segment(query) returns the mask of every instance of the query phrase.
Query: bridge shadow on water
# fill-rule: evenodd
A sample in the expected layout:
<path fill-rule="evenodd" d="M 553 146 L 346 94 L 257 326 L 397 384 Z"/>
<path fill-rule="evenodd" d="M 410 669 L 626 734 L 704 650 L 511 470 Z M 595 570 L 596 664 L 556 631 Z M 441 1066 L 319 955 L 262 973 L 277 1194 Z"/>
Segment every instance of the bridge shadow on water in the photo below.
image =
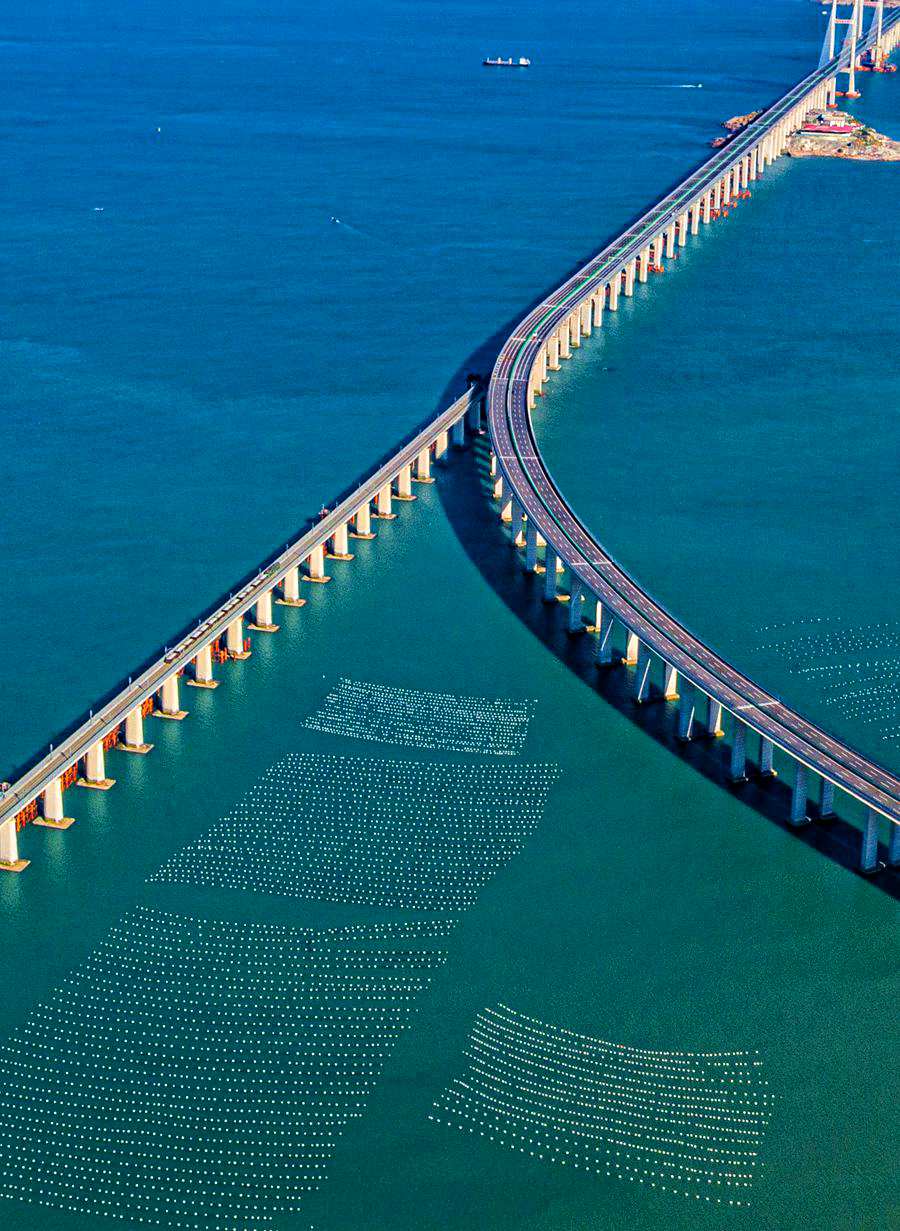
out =
<path fill-rule="evenodd" d="M 636 704 L 630 695 L 634 668 L 623 666 L 598 669 L 594 662 L 594 637 L 589 633 L 570 635 L 567 630 L 567 605 L 543 602 L 543 577 L 524 573 L 522 552 L 513 549 L 508 530 L 500 520 L 498 503 L 492 499 L 489 471 L 489 441 L 484 434 L 462 453 L 455 453 L 437 490 L 449 520 L 463 548 L 494 591 L 540 642 L 575 674 L 602 702 L 616 708 L 647 735 L 700 774 L 736 796 L 795 838 L 859 877 L 864 877 L 858 868 L 861 830 L 841 817 L 819 822 L 814 804 L 809 804 L 813 823 L 797 829 L 788 823 L 791 791 L 784 779 L 754 777 L 754 768 L 748 755 L 748 782 L 734 785 L 729 778 L 730 749 L 727 739 L 713 739 L 705 735 L 705 714 L 698 712 L 699 735 L 687 743 L 677 740 L 677 704 L 664 702 L 658 692 L 642 704 Z M 887 867 L 865 880 L 892 897 L 900 900 L 900 870 Z M 886 860 L 886 850 L 881 848 L 880 859 Z"/>

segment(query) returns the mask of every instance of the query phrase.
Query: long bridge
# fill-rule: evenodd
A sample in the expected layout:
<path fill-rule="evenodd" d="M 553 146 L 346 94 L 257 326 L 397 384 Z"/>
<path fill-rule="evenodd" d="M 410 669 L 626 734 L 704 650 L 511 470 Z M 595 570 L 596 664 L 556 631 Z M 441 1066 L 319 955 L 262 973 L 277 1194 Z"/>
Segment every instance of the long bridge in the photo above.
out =
<path fill-rule="evenodd" d="M 602 667 L 624 662 L 634 665 L 633 696 L 639 702 L 647 698 L 654 661 L 662 664 L 662 697 L 679 703 L 678 735 L 686 742 L 702 723 L 710 736 L 724 735 L 726 722 L 731 736 L 730 775 L 735 782 L 747 778 L 747 732 L 759 738 L 758 772 L 772 775 L 774 749 L 786 754 L 794 766 L 789 820 L 795 825 L 806 825 L 809 772 L 820 778 L 819 816 L 833 816 L 836 787 L 865 808 L 859 863 L 865 873 L 879 868 L 879 829 L 885 818 L 889 822 L 888 861 L 900 865 L 900 778 L 819 728 L 739 671 L 684 626 L 631 577 L 590 533 L 557 487 L 541 456 L 530 416 L 549 379 L 618 304 L 681 246 L 713 220 L 778 158 L 810 109 L 836 105 L 838 74 L 848 73 L 848 95 L 855 95 L 855 72 L 864 53 L 879 63 L 900 39 L 900 12 L 885 17 L 879 6 L 867 36 L 862 35 L 862 4 L 857 0 L 848 19 L 848 34 L 838 54 L 824 54 L 822 62 L 529 313 L 506 340 L 490 377 L 486 415 L 494 454 L 495 489 L 515 544 L 524 548 L 525 569 L 544 573 L 544 598 L 555 602 L 561 571 L 569 576 L 569 631 L 584 630 L 583 602 L 590 599 L 589 621 L 596 634 L 596 662 Z M 825 44 L 833 52 L 838 7 L 833 5 Z M 624 654 L 612 651 L 616 633 L 624 638 Z"/>
<path fill-rule="evenodd" d="M 632 664 L 634 700 L 647 699 L 654 659 L 663 665 L 662 696 L 679 704 L 679 735 L 689 741 L 700 725 L 699 704 L 706 697 L 702 721 L 709 736 L 723 735 L 726 717 L 731 731 L 731 775 L 737 781 L 746 776 L 748 731 L 759 737 L 759 772 L 773 773 L 773 750 L 780 749 L 794 764 L 790 817 L 797 825 L 807 822 L 808 773 L 821 778 L 820 817 L 832 814 L 836 787 L 866 808 L 859 866 L 868 873 L 878 869 L 880 823 L 890 822 L 889 863 L 900 865 L 900 779 L 818 728 L 742 674 L 691 633 L 634 581 L 590 534 L 560 493 L 541 459 L 529 416 L 552 373 L 627 295 L 712 220 L 780 155 L 808 108 L 834 105 L 839 72 L 848 74 L 847 94 L 854 95 L 854 74 L 864 53 L 878 66 L 900 40 L 900 12 L 885 17 L 880 3 L 867 35 L 862 34 L 862 0 L 855 0 L 842 49 L 834 55 L 838 5 L 833 3 L 821 64 L 527 315 L 505 343 L 486 391 L 476 382 L 291 544 L 261 565 L 255 575 L 126 681 L 106 700 L 0 788 L 0 869 L 21 871 L 28 863 L 19 857 L 18 832 L 27 823 L 66 829 L 64 796 L 70 786 L 106 791 L 115 783 L 106 770 L 106 753 L 146 754 L 153 746 L 145 740 L 144 718 L 184 719 L 180 685 L 216 688 L 214 663 L 250 657 L 244 629 L 276 633 L 272 605 L 303 606 L 302 583 L 327 583 L 326 561 L 351 560 L 350 539 L 373 539 L 372 518 L 395 518 L 394 501 L 413 501 L 413 482 L 432 482 L 431 461 L 464 444 L 468 426 L 479 432 L 485 404 L 493 452 L 494 488 L 516 544 L 524 547 L 525 569 L 544 573 L 544 597 L 556 601 L 560 571 L 569 572 L 569 629 L 585 631 L 584 608 L 595 633 L 597 665 Z M 624 653 L 612 652 L 619 631 L 624 634 Z"/>

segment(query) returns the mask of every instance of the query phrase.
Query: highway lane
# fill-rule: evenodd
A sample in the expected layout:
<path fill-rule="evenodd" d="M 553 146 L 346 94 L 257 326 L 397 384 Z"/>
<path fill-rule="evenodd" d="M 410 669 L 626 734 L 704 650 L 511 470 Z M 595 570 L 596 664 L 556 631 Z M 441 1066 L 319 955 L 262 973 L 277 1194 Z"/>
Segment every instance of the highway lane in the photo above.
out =
<path fill-rule="evenodd" d="M 623 267 L 722 178 L 804 99 L 848 61 L 844 52 L 797 84 L 719 153 L 708 160 L 538 306 L 519 325 L 504 346 L 493 371 L 488 396 L 488 423 L 501 472 L 509 485 L 504 496 L 514 495 L 555 552 L 569 565 L 585 586 L 651 649 L 705 693 L 715 698 L 749 727 L 856 798 L 897 823 L 900 819 L 900 779 L 867 757 L 823 731 L 737 670 L 640 588 L 578 521 L 544 465 L 533 434 L 528 406 L 528 376 L 545 343 L 577 306 L 619 276 Z M 900 12 L 884 23 L 887 30 L 900 22 Z"/>

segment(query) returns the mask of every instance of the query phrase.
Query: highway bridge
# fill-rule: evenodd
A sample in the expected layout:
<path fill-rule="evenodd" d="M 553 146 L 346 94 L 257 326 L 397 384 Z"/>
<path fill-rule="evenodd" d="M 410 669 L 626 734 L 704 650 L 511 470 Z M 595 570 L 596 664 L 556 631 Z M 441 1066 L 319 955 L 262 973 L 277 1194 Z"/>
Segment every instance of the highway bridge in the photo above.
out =
<path fill-rule="evenodd" d="M 682 740 L 690 740 L 702 725 L 711 737 L 731 732 L 731 779 L 742 782 L 747 774 L 747 732 L 759 738 L 759 773 L 772 774 L 775 748 L 788 756 L 793 768 L 790 819 L 794 825 L 808 824 L 807 798 L 810 772 L 820 779 L 819 816 L 833 815 L 836 788 L 860 803 L 864 810 L 859 866 L 866 874 L 879 870 L 879 829 L 888 821 L 887 859 L 900 865 L 900 781 L 895 775 L 818 727 L 747 677 L 691 632 L 632 578 L 590 533 L 557 487 L 541 456 L 530 417 L 547 381 L 610 311 L 641 282 L 719 213 L 784 152 L 789 135 L 799 128 L 808 110 L 834 105 L 840 73 L 847 73 L 851 89 L 857 58 L 870 48 L 886 55 L 900 41 L 900 12 L 873 20 L 868 36 L 860 37 L 861 5 L 857 3 L 848 21 L 854 24 L 842 49 L 801 80 L 522 319 L 503 346 L 492 373 L 487 396 L 487 417 L 496 471 L 495 488 L 515 543 L 524 548 L 526 570 L 543 572 L 546 600 L 556 600 L 559 572 L 566 571 L 569 579 L 569 629 L 575 633 L 584 629 L 584 599 L 595 634 L 598 667 L 624 662 L 634 665 L 633 690 L 636 702 L 647 698 L 654 661 L 662 664 L 662 696 L 680 703 L 678 731 Z M 624 635 L 624 654 L 613 653 L 613 640 Z M 834 14 L 828 30 L 833 41 Z"/>
<path fill-rule="evenodd" d="M 64 815 L 64 793 L 71 784 L 90 789 L 108 789 L 115 781 L 106 775 L 106 753 L 111 746 L 125 753 L 146 753 L 152 746 L 144 741 L 144 718 L 150 713 L 159 718 L 177 720 L 187 715 L 180 707 L 179 679 L 198 687 L 213 687 L 213 649 L 222 645 L 221 656 L 234 659 L 249 657 L 244 636 L 245 626 L 263 633 L 278 631 L 273 621 L 273 603 L 302 606 L 301 583 L 327 583 L 326 560 L 350 560 L 349 538 L 373 539 L 372 518 L 393 518 L 394 501 L 413 501 L 412 482 L 432 482 L 431 463 L 464 443 L 467 424 L 480 430 L 484 398 L 484 388 L 473 382 L 465 392 L 411 439 L 399 446 L 381 466 L 282 552 L 262 564 L 255 577 L 221 603 L 138 674 L 128 678 L 116 694 L 42 756 L 37 757 L 0 794 L 0 869 L 22 871 L 28 862 L 19 856 L 17 832 L 28 821 L 65 829 L 72 821 Z"/>

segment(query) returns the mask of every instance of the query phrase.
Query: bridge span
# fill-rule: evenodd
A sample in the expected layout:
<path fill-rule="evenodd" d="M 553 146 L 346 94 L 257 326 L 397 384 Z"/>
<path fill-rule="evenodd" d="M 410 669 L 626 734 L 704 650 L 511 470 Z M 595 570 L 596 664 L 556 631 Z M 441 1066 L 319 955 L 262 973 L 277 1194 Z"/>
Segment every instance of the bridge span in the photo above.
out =
<path fill-rule="evenodd" d="M 867 36 L 860 38 L 861 18 L 843 48 L 793 87 L 528 314 L 505 342 L 491 374 L 487 402 L 495 490 L 515 545 L 524 549 L 524 569 L 543 573 L 545 600 L 556 601 L 560 573 L 568 573 L 568 620 L 571 633 L 593 630 L 598 668 L 626 662 L 634 667 L 632 686 L 635 702 L 648 698 L 654 661 L 662 675 L 661 692 L 666 701 L 679 702 L 678 735 L 687 742 L 702 728 L 712 738 L 730 732 L 730 776 L 735 783 L 747 779 L 747 734 L 758 739 L 758 773 L 773 775 L 773 752 L 778 748 L 792 763 L 790 822 L 798 827 L 809 822 L 807 799 L 810 772 L 820 779 L 819 817 L 833 816 L 836 788 L 864 807 L 859 869 L 869 874 L 879 869 L 879 829 L 888 821 L 887 861 L 900 866 L 900 778 L 824 731 L 753 681 L 687 629 L 628 574 L 586 528 L 557 487 L 541 456 L 529 415 L 552 375 L 617 305 L 680 247 L 716 218 L 784 152 L 789 135 L 800 126 L 808 109 L 834 106 L 839 73 L 847 73 L 849 95 L 858 58 L 869 49 L 884 57 L 900 40 L 900 12 L 883 18 L 880 11 Z M 624 638 L 624 647 L 613 651 L 615 638 Z"/>

